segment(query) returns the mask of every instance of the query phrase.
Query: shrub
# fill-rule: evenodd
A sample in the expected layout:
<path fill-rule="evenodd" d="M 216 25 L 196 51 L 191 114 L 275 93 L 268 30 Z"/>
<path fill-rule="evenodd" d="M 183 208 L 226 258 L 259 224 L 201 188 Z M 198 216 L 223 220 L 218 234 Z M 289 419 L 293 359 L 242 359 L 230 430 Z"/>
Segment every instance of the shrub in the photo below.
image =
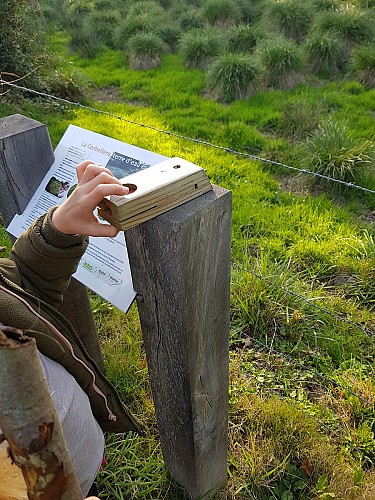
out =
<path fill-rule="evenodd" d="M 141 69 L 145 70 L 154 68 L 160 65 L 161 61 L 161 55 L 166 51 L 166 47 L 163 41 L 156 34 L 150 33 L 142 33 L 132 36 L 128 43 L 130 67 L 133 69 Z"/>
<path fill-rule="evenodd" d="M 216 33 L 200 30 L 194 30 L 181 37 L 179 48 L 181 54 L 184 62 L 187 67 L 205 69 L 216 55 L 217 56 L 221 52 L 220 41 Z"/>
<path fill-rule="evenodd" d="M 333 178 L 348 182 L 356 181 L 362 172 L 364 167 L 374 162 L 375 158 L 375 153 L 374 146 L 371 141 L 354 139 L 348 131 L 346 123 L 341 121 L 336 121 L 330 117 L 322 124 L 318 128 L 304 144 L 301 150 L 300 162 L 303 167 L 314 172 Z"/>
<path fill-rule="evenodd" d="M 306 35 L 310 27 L 312 15 L 312 10 L 309 4 L 303 3 L 298 0 L 285 0 L 278 2 L 271 2 L 267 4 L 264 14 L 265 18 L 270 26 L 277 29 L 279 33 L 299 43 Z"/>
<path fill-rule="evenodd" d="M 281 38 L 265 42 L 260 49 L 260 58 L 266 70 L 265 81 L 266 85 L 275 88 L 284 90 L 293 88 L 298 83 L 302 80 L 302 76 L 300 72 L 302 68 L 303 63 L 300 51 L 293 41 Z"/>
<path fill-rule="evenodd" d="M 252 50 L 255 46 L 257 42 L 257 34 L 253 27 L 249 25 L 242 25 L 244 24 L 233 27 L 230 31 L 228 38 L 228 49 L 233 52 L 248 52 Z"/>
<path fill-rule="evenodd" d="M 306 39 L 305 48 L 307 62 L 313 72 L 322 73 L 324 76 L 333 74 L 342 69 L 345 59 L 345 49 L 342 41 L 335 32 L 329 31 L 322 33 L 315 31 Z"/>
<path fill-rule="evenodd" d="M 237 6 L 233 0 L 207 0 L 203 3 L 201 11 L 202 13 L 202 18 L 208 22 L 211 25 L 227 26 L 234 25 L 239 19 L 239 10 Z"/>
<path fill-rule="evenodd" d="M 350 70 L 361 83 L 367 87 L 375 88 L 375 44 L 365 45 L 356 47 L 353 51 L 350 63 Z"/>
<path fill-rule="evenodd" d="M 349 51 L 355 44 L 369 42 L 374 39 L 374 22 L 373 17 L 369 16 L 367 11 L 357 9 L 350 4 L 346 4 L 337 10 L 331 10 L 321 13 L 316 22 L 316 27 L 319 32 L 332 31 L 338 34 L 347 45 Z"/>
<path fill-rule="evenodd" d="M 218 100 L 229 103 L 237 99 L 246 98 L 250 96 L 254 90 L 258 78 L 260 74 L 260 68 L 249 55 L 241 54 L 232 54 L 228 53 L 218 57 L 209 69 L 207 77 L 207 84 L 212 96 Z"/>
<path fill-rule="evenodd" d="M 36 63 L 41 61 L 44 57 L 44 46 L 41 34 L 41 27 L 38 17 L 36 2 L 21 2 L 14 0 L 9 0 L 4 2 L 0 2 L 0 19 L 1 24 L 0 47 L 0 68 L 6 78 L 5 73 L 11 73 L 10 79 L 13 79 L 14 75 L 24 77 L 29 73 L 28 77 L 22 81 L 25 83 L 37 81 L 37 77 L 31 72 L 36 68 Z"/>

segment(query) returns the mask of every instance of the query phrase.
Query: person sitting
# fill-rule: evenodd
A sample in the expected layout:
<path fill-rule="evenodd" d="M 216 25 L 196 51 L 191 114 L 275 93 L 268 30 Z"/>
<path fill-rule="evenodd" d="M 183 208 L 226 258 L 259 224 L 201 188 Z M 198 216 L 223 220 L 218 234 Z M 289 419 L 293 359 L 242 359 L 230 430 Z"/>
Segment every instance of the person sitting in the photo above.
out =
<path fill-rule="evenodd" d="M 27 335 L 35 338 L 51 395 L 54 401 L 83 497 L 88 495 L 102 462 L 104 447 L 104 432 L 123 433 L 129 431 L 141 432 L 142 426 L 123 404 L 113 385 L 107 380 L 96 363 L 88 354 L 82 341 L 70 323 L 55 307 L 63 301 L 63 295 L 88 244 L 88 236 L 114 237 L 119 232 L 116 228 L 99 220 L 93 212 L 107 195 L 126 195 L 129 189 L 122 186 L 109 170 L 90 161 L 85 161 L 76 166 L 78 183 L 73 193 L 59 205 L 38 218 L 15 242 L 9 258 L 0 259 L 0 322 L 20 329 Z"/>

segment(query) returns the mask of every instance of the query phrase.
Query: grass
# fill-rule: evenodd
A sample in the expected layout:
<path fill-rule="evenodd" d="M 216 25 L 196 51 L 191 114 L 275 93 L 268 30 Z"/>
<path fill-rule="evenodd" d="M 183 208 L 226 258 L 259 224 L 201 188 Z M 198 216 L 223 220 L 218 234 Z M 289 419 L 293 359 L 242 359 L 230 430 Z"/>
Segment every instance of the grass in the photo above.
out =
<path fill-rule="evenodd" d="M 126 121 L 55 103 L 27 100 L 10 103 L 0 101 L 1 117 L 18 111 L 47 124 L 55 146 L 69 123 L 84 127 L 168 156 L 181 156 L 206 168 L 211 181 L 233 191 L 232 281 L 231 301 L 228 486 L 216 495 L 220 499 L 301 499 L 330 498 L 349 499 L 370 498 L 374 481 L 374 340 L 363 329 L 375 330 L 374 289 L 374 232 L 372 218 L 375 202 L 373 194 L 366 196 L 353 190 L 338 195 L 322 188 L 313 190 L 303 177 L 292 174 L 285 168 L 267 165 L 213 148 L 131 124 Z M 353 82 L 322 84 L 317 88 L 300 85 L 289 91 L 269 91 L 226 105 L 205 99 L 205 76 L 197 69 L 187 70 L 177 54 L 164 56 L 159 69 L 131 72 L 122 53 L 106 49 L 90 60 L 66 53 L 66 41 L 60 32 L 50 40 L 55 49 L 84 80 L 91 95 L 86 102 L 132 121 L 179 134 L 285 161 L 296 159 L 299 145 L 327 114 L 347 123 L 347 131 L 358 140 L 372 140 L 375 135 L 373 115 L 375 92 Z M 186 494 L 169 478 L 162 461 L 137 312 L 134 306 L 126 316 L 92 293 L 92 304 L 108 375 L 118 388 L 123 399 L 149 427 L 145 439 L 131 435 L 107 438 L 109 463 L 99 475 L 101 497 L 110 499 L 133 498 L 186 498 Z M 311 122 L 306 120 L 306 132 L 299 137 L 291 120 L 286 123 L 285 114 L 305 102 L 305 111 L 318 109 Z M 118 102 L 97 102 L 94 97 L 108 86 L 118 88 Z M 345 317 L 349 322 L 340 321 L 337 316 Z"/>

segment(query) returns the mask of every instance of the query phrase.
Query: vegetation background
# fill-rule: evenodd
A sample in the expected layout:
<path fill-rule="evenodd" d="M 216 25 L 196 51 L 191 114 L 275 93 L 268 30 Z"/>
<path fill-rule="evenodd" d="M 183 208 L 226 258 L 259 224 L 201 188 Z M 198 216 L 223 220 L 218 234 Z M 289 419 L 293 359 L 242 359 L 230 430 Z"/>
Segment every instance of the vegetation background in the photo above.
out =
<path fill-rule="evenodd" d="M 33 0 L 27 1 L 6 0 L 0 3 L 0 55 L 1 83 L 0 117 L 19 112 L 47 124 L 55 146 L 70 123 L 170 156 L 181 156 L 207 169 L 211 181 L 233 191 L 228 478 L 228 485 L 216 495 L 218 499 L 375 499 L 374 333 L 375 329 L 375 168 L 375 2 L 371 0 L 278 0 Z M 105 358 L 106 371 L 128 405 L 150 427 L 146 437 L 114 436 L 107 438 L 108 465 L 98 474 L 101 499 L 145 498 L 187 499 L 187 494 L 170 480 L 162 460 L 137 311 L 134 306 L 126 316 L 94 294 L 90 297 Z M 11 246 L 2 227 L 0 245 Z M 69 103 L 78 102 L 103 113 Z"/>

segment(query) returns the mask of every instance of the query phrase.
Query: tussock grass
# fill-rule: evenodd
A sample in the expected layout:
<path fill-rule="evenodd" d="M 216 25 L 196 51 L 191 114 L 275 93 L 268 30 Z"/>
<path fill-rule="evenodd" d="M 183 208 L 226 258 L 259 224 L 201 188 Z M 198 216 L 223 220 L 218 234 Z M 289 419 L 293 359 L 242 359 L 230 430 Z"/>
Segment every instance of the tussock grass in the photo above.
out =
<path fill-rule="evenodd" d="M 259 47 L 259 57 L 265 69 L 265 74 L 264 78 L 266 86 L 273 88 L 285 90 L 293 88 L 302 81 L 302 71 L 303 63 L 302 56 L 298 47 L 290 40 L 283 38 L 278 38 L 271 40 L 265 40 Z"/>
<path fill-rule="evenodd" d="M 163 41 L 158 35 L 151 33 L 139 33 L 130 38 L 128 41 L 130 68 L 136 70 L 149 70 L 158 67 L 161 63 L 161 56 L 166 50 L 166 46 Z"/>
<path fill-rule="evenodd" d="M 232 102 L 237 99 L 249 98 L 254 92 L 261 72 L 260 66 L 250 57 L 244 54 L 234 54 L 224 54 L 216 59 L 209 68 L 207 76 L 207 85 L 212 96 L 219 101 L 227 102 Z"/>
<path fill-rule="evenodd" d="M 367 87 L 374 88 L 375 86 L 375 43 L 367 45 L 359 46 L 353 49 L 350 64 L 350 68 L 352 72 L 361 83 Z"/>
<path fill-rule="evenodd" d="M 372 142 L 355 140 L 348 132 L 345 122 L 339 122 L 330 118 L 323 123 L 319 127 L 304 144 L 301 153 L 301 164 L 307 168 L 317 173 L 349 182 L 355 181 L 359 178 L 364 167 L 373 165 L 375 158 L 374 148 Z"/>
<path fill-rule="evenodd" d="M 323 32 L 315 31 L 306 38 L 305 49 L 308 63 L 311 67 L 311 70 L 316 73 L 320 73 L 324 76 L 335 74 L 342 69 L 346 59 L 344 43 L 342 41 L 333 31 L 329 31 Z"/>
<path fill-rule="evenodd" d="M 221 51 L 220 39 L 217 32 L 213 30 L 208 30 L 204 31 L 198 30 L 191 31 L 181 37 L 179 46 L 179 50 L 186 67 L 193 68 L 205 69 Z"/>

